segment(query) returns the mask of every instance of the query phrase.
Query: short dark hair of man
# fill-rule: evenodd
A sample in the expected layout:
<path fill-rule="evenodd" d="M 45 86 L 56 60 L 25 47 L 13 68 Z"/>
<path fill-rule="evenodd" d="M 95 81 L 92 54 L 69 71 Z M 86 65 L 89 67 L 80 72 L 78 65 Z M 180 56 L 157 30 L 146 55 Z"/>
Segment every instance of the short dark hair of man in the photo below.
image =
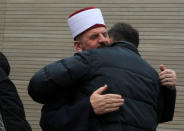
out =
<path fill-rule="evenodd" d="M 126 41 L 131 43 L 135 45 L 138 49 L 139 41 L 139 32 L 135 29 L 129 24 L 125 23 L 118 23 L 114 24 L 108 32 L 109 36 L 113 41 L 114 42 L 122 41 Z"/>

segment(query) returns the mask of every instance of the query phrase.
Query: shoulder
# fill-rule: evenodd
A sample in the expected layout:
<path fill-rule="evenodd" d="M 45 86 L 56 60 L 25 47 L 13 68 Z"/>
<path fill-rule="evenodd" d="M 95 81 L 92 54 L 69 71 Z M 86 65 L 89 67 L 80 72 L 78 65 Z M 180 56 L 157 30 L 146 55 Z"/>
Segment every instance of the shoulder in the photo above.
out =
<path fill-rule="evenodd" d="M 0 52 L 0 68 L 5 71 L 5 72 L 8 76 L 10 71 L 10 66 L 8 61 L 4 54 Z"/>

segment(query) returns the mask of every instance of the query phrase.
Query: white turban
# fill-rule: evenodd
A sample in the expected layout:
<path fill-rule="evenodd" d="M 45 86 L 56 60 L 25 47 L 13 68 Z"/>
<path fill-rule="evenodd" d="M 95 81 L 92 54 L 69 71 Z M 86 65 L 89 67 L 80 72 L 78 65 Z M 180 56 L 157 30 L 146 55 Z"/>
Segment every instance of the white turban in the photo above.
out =
<path fill-rule="evenodd" d="M 101 10 L 95 7 L 86 7 L 88 8 L 84 8 L 75 12 L 69 16 L 68 20 L 68 24 L 72 33 L 72 37 L 74 38 L 80 34 L 93 27 L 97 26 L 97 27 L 101 26 L 105 27 L 105 23 L 102 15 Z"/>

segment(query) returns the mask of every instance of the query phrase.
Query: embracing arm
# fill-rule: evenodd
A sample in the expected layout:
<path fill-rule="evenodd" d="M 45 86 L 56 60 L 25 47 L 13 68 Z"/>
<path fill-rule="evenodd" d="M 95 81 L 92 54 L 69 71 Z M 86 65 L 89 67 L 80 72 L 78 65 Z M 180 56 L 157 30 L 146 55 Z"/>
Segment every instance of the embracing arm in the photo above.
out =
<path fill-rule="evenodd" d="M 72 90 L 72 88 L 75 88 L 74 85 L 76 83 L 80 80 L 88 73 L 89 69 L 87 57 L 89 55 L 87 55 L 83 53 L 82 55 L 80 54 L 61 60 L 58 61 L 48 65 L 41 69 L 31 78 L 28 88 L 28 92 L 31 97 L 36 101 L 44 104 L 52 99 L 59 94 L 62 95 L 62 93 L 65 94 L 64 92 L 70 90 Z"/>
<path fill-rule="evenodd" d="M 95 116 L 96 115 L 101 115 L 118 110 L 123 104 L 124 102 L 120 95 L 114 94 L 101 94 L 107 89 L 107 85 L 101 87 L 97 90 L 89 97 L 85 97 L 80 99 L 73 104 L 69 104 L 65 102 L 57 102 L 59 101 L 50 102 L 50 104 L 45 104 L 42 109 L 42 112 L 40 124 L 43 130 L 50 130 L 54 131 L 67 130 L 74 130 L 75 128 L 75 131 L 87 130 L 87 128 L 94 128 L 93 124 L 96 124 L 92 122 L 94 121 L 90 121 L 90 118 Z"/>
<path fill-rule="evenodd" d="M 159 100 L 157 101 L 159 102 L 158 107 L 158 114 L 159 123 L 164 122 L 171 121 L 173 119 L 175 106 L 176 98 L 176 74 L 174 70 L 170 69 L 166 69 L 165 66 L 161 65 L 160 66 L 160 70 L 163 72 L 159 73 L 160 85 L 161 85 L 160 88 Z"/>

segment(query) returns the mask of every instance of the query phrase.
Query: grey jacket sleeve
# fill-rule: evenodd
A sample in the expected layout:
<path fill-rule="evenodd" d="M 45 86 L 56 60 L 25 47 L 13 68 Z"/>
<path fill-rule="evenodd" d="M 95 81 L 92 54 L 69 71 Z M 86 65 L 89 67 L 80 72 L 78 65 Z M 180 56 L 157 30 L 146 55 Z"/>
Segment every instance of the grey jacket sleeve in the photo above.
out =
<path fill-rule="evenodd" d="M 90 64 L 89 66 L 90 61 L 89 52 L 83 52 L 81 53 L 76 53 L 76 55 L 53 63 L 46 66 L 38 71 L 31 79 L 28 88 L 28 92 L 31 97 L 36 101 L 44 104 L 59 94 L 61 95 L 66 93 L 63 93 L 67 90 L 73 91 L 72 90 L 72 88 L 75 88 L 75 84 L 86 78 L 87 75 L 90 69 Z"/>

